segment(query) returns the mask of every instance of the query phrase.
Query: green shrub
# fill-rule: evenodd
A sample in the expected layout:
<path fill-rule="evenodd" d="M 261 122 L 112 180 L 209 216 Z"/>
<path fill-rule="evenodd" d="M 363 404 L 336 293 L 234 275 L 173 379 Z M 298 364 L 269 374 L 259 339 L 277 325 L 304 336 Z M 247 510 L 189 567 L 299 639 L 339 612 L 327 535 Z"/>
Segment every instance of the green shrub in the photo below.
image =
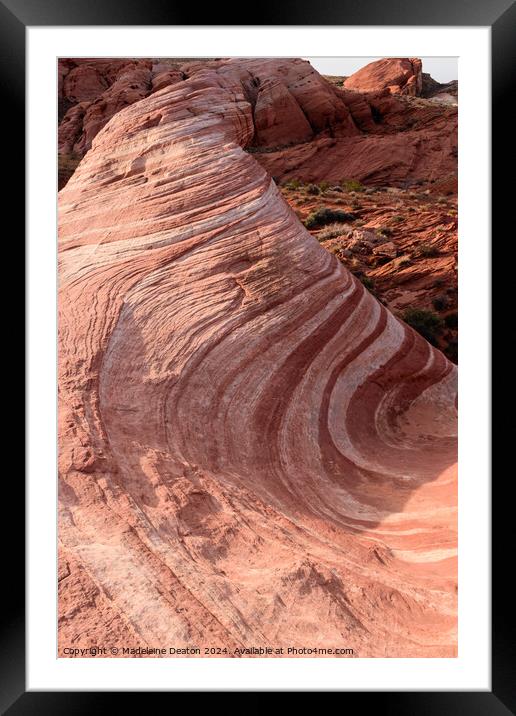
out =
<path fill-rule="evenodd" d="M 403 314 L 403 320 L 433 345 L 437 345 L 437 338 L 443 327 L 443 321 L 437 314 L 423 309 L 409 308 Z"/>
<path fill-rule="evenodd" d="M 305 219 L 304 224 L 307 229 L 322 227 L 334 222 L 342 222 L 353 221 L 356 217 L 352 214 L 339 210 L 335 210 L 328 208 L 320 208 L 313 212 Z"/>
<path fill-rule="evenodd" d="M 313 184 L 309 184 L 306 188 L 307 193 L 311 195 L 319 195 L 321 192 L 320 188 L 317 185 Z"/>
<path fill-rule="evenodd" d="M 301 187 L 301 183 L 300 180 L 296 179 L 291 179 L 284 184 L 285 188 L 293 190 L 299 189 Z"/>
<path fill-rule="evenodd" d="M 365 188 L 358 180 L 352 179 L 343 179 L 340 183 L 343 189 L 349 192 L 353 191 L 357 192 L 361 192 L 365 190 Z"/>
<path fill-rule="evenodd" d="M 321 181 L 323 182 L 319 182 L 318 186 L 321 192 L 324 192 L 328 190 L 330 186 L 330 183 L 327 181 Z"/>

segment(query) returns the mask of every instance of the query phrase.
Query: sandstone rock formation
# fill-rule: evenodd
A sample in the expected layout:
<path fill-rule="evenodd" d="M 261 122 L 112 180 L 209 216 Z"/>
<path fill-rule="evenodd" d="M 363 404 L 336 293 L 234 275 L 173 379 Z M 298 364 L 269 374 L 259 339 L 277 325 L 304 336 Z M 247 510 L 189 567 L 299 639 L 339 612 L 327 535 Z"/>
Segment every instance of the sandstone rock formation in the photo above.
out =
<path fill-rule="evenodd" d="M 386 90 L 393 94 L 416 96 L 420 95 L 423 86 L 422 69 L 422 61 L 417 58 L 384 58 L 367 64 L 344 81 L 344 88 L 360 92 L 379 92 Z"/>
<path fill-rule="evenodd" d="M 382 92 L 362 94 L 334 87 L 334 92 L 347 107 L 358 133 L 346 135 L 330 132 L 318 134 L 310 141 L 256 155 L 256 159 L 278 180 L 296 178 L 308 182 L 333 181 L 345 178 L 353 178 L 369 185 L 391 185 L 406 186 L 457 175 L 458 117 L 456 105 L 448 106 L 436 102 Z"/>
<path fill-rule="evenodd" d="M 149 60 L 105 60 L 72 59 L 59 61 L 59 74 L 58 95 L 60 114 L 64 115 L 60 121 L 58 146 L 61 154 L 75 153 L 82 156 L 91 146 L 91 142 L 96 135 L 115 114 L 123 108 L 145 97 L 152 92 L 183 79 L 183 74 L 177 70 Z"/>
<path fill-rule="evenodd" d="M 423 126 L 419 129 L 397 133 L 377 134 L 341 139 L 325 137 L 275 151 L 256 154 L 256 158 L 271 175 L 279 180 L 299 179 L 305 182 L 336 181 L 345 178 L 352 178 L 369 185 L 413 186 L 423 181 L 435 181 L 442 178 L 457 176 L 457 113 L 451 117 L 445 116 L 434 120 L 431 126 Z"/>
<path fill-rule="evenodd" d="M 237 71 L 234 60 L 222 60 L 183 62 L 140 60 L 60 60 L 59 70 L 61 119 L 59 130 L 59 149 L 63 163 L 70 165 L 85 154 L 99 130 L 122 108 L 170 84 L 174 84 L 209 68 L 221 74 L 237 74 L 246 97 L 252 107 L 254 128 L 247 147 L 273 176 L 279 179 L 294 177 L 307 181 L 334 180 L 349 176 L 370 184 L 403 184 L 456 174 L 457 124 L 457 109 L 427 102 L 408 102 L 402 94 L 392 95 L 387 89 L 363 94 L 334 86 L 319 75 L 306 60 L 281 61 L 275 72 L 272 68 L 275 60 L 258 60 Z M 63 173 L 59 188 L 63 186 L 69 175 Z M 385 60 L 397 67 L 398 60 Z"/>
<path fill-rule="evenodd" d="M 345 104 L 333 93 L 323 98 L 297 61 L 236 60 L 204 67 L 117 112 L 100 131 L 59 198 L 59 298 L 60 654 L 68 646 L 220 647 L 225 657 L 246 646 L 352 648 L 355 656 L 454 656 L 456 652 L 456 369 L 445 357 L 390 313 L 304 229 L 263 167 L 243 148 L 255 142 L 255 121 L 267 143 L 288 89 L 315 131 L 359 132 Z"/>

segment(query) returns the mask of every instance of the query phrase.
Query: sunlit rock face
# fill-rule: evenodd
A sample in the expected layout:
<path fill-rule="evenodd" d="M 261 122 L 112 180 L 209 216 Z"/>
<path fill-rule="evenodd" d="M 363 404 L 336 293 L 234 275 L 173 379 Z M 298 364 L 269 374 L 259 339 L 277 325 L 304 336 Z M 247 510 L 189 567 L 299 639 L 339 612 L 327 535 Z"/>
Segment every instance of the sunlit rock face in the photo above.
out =
<path fill-rule="evenodd" d="M 294 92 L 300 61 L 235 60 L 202 69 L 120 110 L 93 139 L 92 146 L 59 196 L 59 293 L 60 653 L 69 646 L 221 647 L 229 657 L 244 646 L 352 648 L 355 656 L 439 657 L 456 655 L 456 367 L 386 309 L 304 229 L 264 169 L 243 148 L 255 141 L 255 109 L 249 81 L 258 76 L 270 95 L 305 97 L 304 115 L 332 123 L 343 109 L 314 99 L 304 83 Z"/>

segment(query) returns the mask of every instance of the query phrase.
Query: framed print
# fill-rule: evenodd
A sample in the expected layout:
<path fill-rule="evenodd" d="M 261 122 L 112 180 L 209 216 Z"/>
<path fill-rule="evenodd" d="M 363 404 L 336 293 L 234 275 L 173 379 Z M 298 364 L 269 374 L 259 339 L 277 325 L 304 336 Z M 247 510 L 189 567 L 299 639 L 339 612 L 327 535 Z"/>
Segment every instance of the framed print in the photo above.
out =
<path fill-rule="evenodd" d="M 23 80 L 26 76 L 28 359 L 25 612 L 15 586 L 6 619 L 3 706 L 9 713 L 90 711 L 116 691 L 344 691 L 349 699 L 388 704 L 393 713 L 512 713 L 515 708 L 504 594 L 505 569 L 490 559 L 508 543 L 504 499 L 491 484 L 490 411 L 491 121 L 494 159 L 503 155 L 497 130 L 511 70 L 514 5 L 415 7 L 365 3 L 359 8 L 277 10 L 239 25 L 189 25 L 189 14 L 151 4 L 2 2 L 3 77 L 18 118 L 10 134 L 11 165 L 21 172 Z M 493 207 L 508 193 L 505 185 L 493 193 Z M 13 554 L 13 576 L 20 571 L 21 555 Z M 15 493 L 8 504 L 23 504 Z"/>

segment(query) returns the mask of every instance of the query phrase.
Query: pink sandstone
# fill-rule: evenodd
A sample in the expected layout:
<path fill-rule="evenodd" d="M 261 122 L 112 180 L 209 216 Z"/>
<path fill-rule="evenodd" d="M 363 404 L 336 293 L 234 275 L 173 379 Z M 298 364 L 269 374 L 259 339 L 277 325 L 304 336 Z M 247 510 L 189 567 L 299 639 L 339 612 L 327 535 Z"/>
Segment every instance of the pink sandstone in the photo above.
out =
<path fill-rule="evenodd" d="M 246 645 L 352 647 L 358 657 L 443 657 L 456 655 L 456 367 L 386 309 L 304 229 L 268 174 L 244 148 L 253 142 L 255 129 L 248 79 L 259 76 L 265 86 L 287 86 L 314 128 L 338 122 L 351 134 L 359 134 L 346 109 L 312 97 L 296 61 L 235 60 L 201 70 L 118 111 L 92 140 L 92 146 L 59 196 L 59 429 L 60 655 L 65 647 L 199 645 L 233 650 Z"/>

